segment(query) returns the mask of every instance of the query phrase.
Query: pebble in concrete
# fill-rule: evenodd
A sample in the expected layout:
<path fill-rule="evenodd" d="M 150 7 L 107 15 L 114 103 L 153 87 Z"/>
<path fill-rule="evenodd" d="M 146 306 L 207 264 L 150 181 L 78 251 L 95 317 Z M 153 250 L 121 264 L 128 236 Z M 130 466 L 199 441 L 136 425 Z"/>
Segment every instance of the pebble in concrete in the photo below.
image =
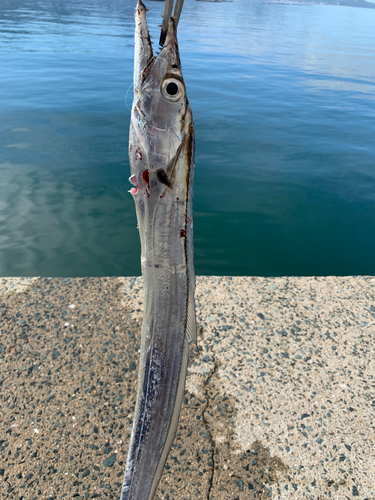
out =
<path fill-rule="evenodd" d="M 160 500 L 190 499 L 241 500 L 247 498 L 264 499 L 375 498 L 373 403 L 374 399 L 374 352 L 372 341 L 375 328 L 375 283 L 372 277 L 340 278 L 247 278 L 199 277 L 197 289 L 197 304 L 200 351 L 192 350 L 184 400 L 178 429 L 156 497 Z M 119 498 L 135 402 L 143 292 L 141 278 L 40 279 L 22 280 L 20 287 L 16 279 L 6 278 L 0 284 L 0 498 L 55 499 Z"/>
<path fill-rule="evenodd" d="M 231 426 L 223 424 L 222 406 L 207 417 L 214 441 L 228 441 L 232 456 L 241 456 L 254 448 L 255 443 L 267 450 L 273 461 L 269 477 L 263 479 L 264 491 L 257 494 L 281 499 L 288 498 L 375 498 L 374 406 L 375 370 L 373 339 L 375 328 L 375 282 L 373 277 L 323 278 L 200 278 L 197 291 L 198 319 L 205 335 L 204 346 L 214 359 L 214 374 L 206 386 L 211 388 L 210 404 L 215 394 L 232 398 L 233 424 L 231 442 L 226 431 Z M 214 478 L 213 493 L 220 480 L 219 471 Z M 231 498 L 227 495 L 215 498 Z"/>

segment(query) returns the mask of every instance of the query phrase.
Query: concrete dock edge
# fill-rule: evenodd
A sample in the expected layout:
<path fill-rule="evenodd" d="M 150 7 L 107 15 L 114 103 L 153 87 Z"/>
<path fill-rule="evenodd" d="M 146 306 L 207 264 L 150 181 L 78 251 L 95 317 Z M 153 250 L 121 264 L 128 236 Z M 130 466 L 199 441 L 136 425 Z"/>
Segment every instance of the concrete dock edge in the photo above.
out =
<path fill-rule="evenodd" d="M 201 277 L 197 278 L 198 349 L 192 348 L 184 400 L 178 430 L 155 498 L 161 500 L 324 499 L 375 499 L 375 278 L 370 276 L 338 277 Z M 139 277 L 114 278 L 0 278 L 0 499 L 34 500 L 53 499 L 119 498 L 135 402 L 142 312 L 143 282 Z"/>

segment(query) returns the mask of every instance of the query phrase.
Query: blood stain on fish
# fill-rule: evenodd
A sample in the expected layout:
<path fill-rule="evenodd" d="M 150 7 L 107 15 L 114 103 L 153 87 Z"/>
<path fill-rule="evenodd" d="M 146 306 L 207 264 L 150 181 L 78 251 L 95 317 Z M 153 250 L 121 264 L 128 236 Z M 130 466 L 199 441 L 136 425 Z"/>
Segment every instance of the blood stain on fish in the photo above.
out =
<path fill-rule="evenodd" d="M 148 187 L 149 183 L 149 173 L 147 169 L 143 172 L 142 176 L 143 178 L 143 179 L 147 185 Z"/>
<path fill-rule="evenodd" d="M 140 148 L 138 147 L 137 147 L 135 152 L 135 156 L 136 160 L 142 160 L 142 153 Z"/>
<path fill-rule="evenodd" d="M 146 184 L 146 192 L 147 199 L 150 195 L 150 191 L 149 176 L 149 172 L 147 169 L 143 171 L 142 176 L 143 179 Z"/>

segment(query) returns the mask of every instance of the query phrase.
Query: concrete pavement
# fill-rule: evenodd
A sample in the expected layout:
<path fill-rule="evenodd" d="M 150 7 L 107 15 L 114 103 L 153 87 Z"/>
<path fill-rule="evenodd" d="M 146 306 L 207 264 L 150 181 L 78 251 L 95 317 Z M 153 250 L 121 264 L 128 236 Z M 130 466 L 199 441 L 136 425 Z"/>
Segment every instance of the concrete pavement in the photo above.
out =
<path fill-rule="evenodd" d="M 375 453 L 374 449 L 375 385 L 374 339 L 375 331 L 375 281 L 373 277 L 275 278 L 229 277 L 197 277 L 198 349 L 191 352 L 185 395 L 178 430 L 156 497 L 160 499 L 317 499 L 375 498 Z M 135 402 L 143 291 L 141 278 L 32 279 L 0 278 L 0 499 L 119 498 Z"/>

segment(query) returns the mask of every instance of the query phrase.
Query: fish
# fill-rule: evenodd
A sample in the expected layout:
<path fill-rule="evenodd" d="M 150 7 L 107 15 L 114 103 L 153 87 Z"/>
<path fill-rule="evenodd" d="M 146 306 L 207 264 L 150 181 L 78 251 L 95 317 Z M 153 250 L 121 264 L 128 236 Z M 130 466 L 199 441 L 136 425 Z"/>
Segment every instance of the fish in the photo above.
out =
<path fill-rule="evenodd" d="M 176 431 L 184 392 L 190 344 L 197 341 L 194 294 L 195 288 L 195 277 L 193 259 L 193 213 L 192 209 L 195 143 L 193 118 L 181 69 L 176 24 L 173 17 L 169 18 L 164 42 L 158 55 L 154 56 L 146 20 L 146 9 L 142 1 L 138 0 L 135 12 L 134 98 L 131 113 L 129 140 L 130 181 L 133 186 L 130 192 L 134 198 L 141 245 L 141 265 L 144 282 L 143 315 L 136 406 L 120 500 L 151 500 L 158 486 Z"/>

